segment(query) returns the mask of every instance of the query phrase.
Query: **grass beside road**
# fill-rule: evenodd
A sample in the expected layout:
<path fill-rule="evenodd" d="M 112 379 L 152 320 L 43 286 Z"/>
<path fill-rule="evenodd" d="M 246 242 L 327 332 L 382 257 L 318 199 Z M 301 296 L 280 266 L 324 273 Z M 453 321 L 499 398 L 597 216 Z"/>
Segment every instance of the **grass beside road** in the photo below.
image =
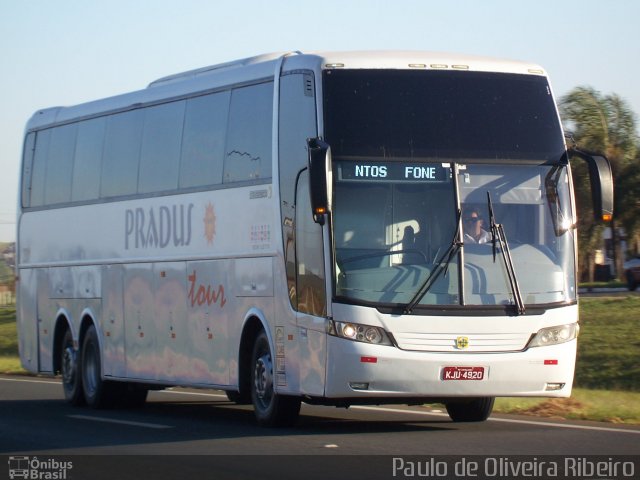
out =
<path fill-rule="evenodd" d="M 0 307 L 0 373 L 25 373 L 21 367 L 18 355 L 18 346 L 16 324 L 15 308 L 11 307 Z"/>
<path fill-rule="evenodd" d="M 640 322 L 640 296 L 608 298 L 583 298 L 580 304 L 580 318 L 581 326 L 575 384 L 572 397 L 567 399 L 513 398 L 500 398 L 496 400 L 494 412 L 535 415 L 553 418 L 578 419 L 630 424 L 640 424 L 640 336 L 636 333 Z M 0 307 L 0 373 L 25 373 L 20 366 L 14 308 Z"/>
<path fill-rule="evenodd" d="M 581 328 L 579 336 L 577 366 L 574 385 L 583 388 L 640 392 L 640 336 L 637 331 L 640 326 L 640 296 L 626 296 L 628 297 L 590 298 L 580 299 L 580 324 Z"/>
<path fill-rule="evenodd" d="M 640 393 L 619 391 L 597 390 L 574 388 L 570 398 L 497 398 L 493 412 L 530 415 L 558 419 L 587 420 L 609 422 L 615 423 L 640 425 Z"/>

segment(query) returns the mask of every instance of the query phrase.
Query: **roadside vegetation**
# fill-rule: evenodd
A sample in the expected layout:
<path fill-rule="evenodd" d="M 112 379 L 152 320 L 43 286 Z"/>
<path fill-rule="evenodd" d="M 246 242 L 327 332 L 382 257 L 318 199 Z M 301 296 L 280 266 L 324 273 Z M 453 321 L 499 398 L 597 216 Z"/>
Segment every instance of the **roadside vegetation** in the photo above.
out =
<path fill-rule="evenodd" d="M 506 413 L 526 414 L 553 418 L 580 419 L 632 424 L 640 424 L 640 337 L 637 332 L 640 308 L 640 297 L 636 296 L 618 297 L 582 298 L 580 302 L 580 323 L 581 327 L 578 344 L 578 355 L 573 394 L 571 398 L 553 399 L 503 398 L 497 399 L 494 411 Z"/>
<path fill-rule="evenodd" d="M 528 398 L 497 398 L 494 408 L 494 412 L 528 415 L 560 420 L 585 420 L 640 425 L 640 393 L 634 392 L 582 389 L 584 388 L 574 388 L 570 398 L 554 398 L 550 399 Z"/>
<path fill-rule="evenodd" d="M 11 244 L 8 243 L 0 242 L 0 285 L 11 285 L 13 281 L 14 272 L 6 263 L 1 253 Z"/>
<path fill-rule="evenodd" d="M 18 355 L 18 346 L 15 311 L 15 307 L 0 307 L 0 373 L 24 373 L 21 367 Z"/>
<path fill-rule="evenodd" d="M 572 397 L 567 399 L 513 398 L 500 398 L 496 400 L 494 412 L 541 416 L 558 419 L 577 419 L 632 424 L 640 424 L 640 338 L 637 334 L 640 308 L 640 296 L 601 298 L 583 298 L 580 304 L 580 318 L 581 326 L 575 383 Z M 14 307 L 0 307 L 0 373 L 23 373 L 18 356 L 18 348 Z"/>
<path fill-rule="evenodd" d="M 609 281 L 580 282 L 580 287 L 588 290 L 599 288 L 627 288 L 627 283 L 623 281 L 619 280 L 611 280 Z"/>
<path fill-rule="evenodd" d="M 585 388 L 640 392 L 640 337 L 637 330 L 640 325 L 640 297 L 636 296 L 621 297 L 582 298 L 580 302 L 580 321 L 581 329 L 579 334 L 577 369 L 575 378 L 577 386 Z"/>
<path fill-rule="evenodd" d="M 573 138 L 581 149 L 604 154 L 610 162 L 614 179 L 614 216 L 608 224 L 595 220 L 592 207 L 590 184 L 585 162 L 572 162 L 572 173 L 578 213 L 579 277 L 582 281 L 594 282 L 596 253 L 603 248 L 603 232 L 606 226 L 610 228 L 612 251 L 612 274 L 614 278 L 624 279 L 623 263 L 626 257 L 622 247 L 623 233 L 621 227 L 626 234 L 627 254 L 636 255 L 640 253 L 640 139 L 637 133 L 636 115 L 624 99 L 615 94 L 603 94 L 590 87 L 581 86 L 573 89 L 559 100 L 559 107 L 565 131 L 573 133 Z"/>

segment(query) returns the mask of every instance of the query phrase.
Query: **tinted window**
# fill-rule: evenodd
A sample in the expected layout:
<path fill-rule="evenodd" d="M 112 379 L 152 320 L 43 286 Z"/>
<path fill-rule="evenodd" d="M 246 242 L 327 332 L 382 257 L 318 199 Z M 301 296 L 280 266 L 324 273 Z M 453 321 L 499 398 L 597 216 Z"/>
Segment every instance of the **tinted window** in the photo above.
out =
<path fill-rule="evenodd" d="M 106 124 L 106 118 L 102 117 L 79 123 L 75 153 L 72 188 L 72 201 L 84 201 L 98 198 L 100 182 L 100 169 Z"/>
<path fill-rule="evenodd" d="M 146 193 L 177 189 L 178 173 L 181 145 L 182 129 L 184 119 L 185 101 L 169 103 L 152 107 L 145 109 L 145 115 L 140 164 L 138 193 Z"/>
<path fill-rule="evenodd" d="M 273 83 L 266 83 L 232 90 L 231 102 L 224 168 L 224 183 L 252 180 L 271 177 L 272 112 L 273 108 Z"/>
<path fill-rule="evenodd" d="M 182 148 L 180 174 L 180 187 L 185 188 L 222 183 L 222 178 L 225 137 L 229 106 L 230 92 L 223 92 L 210 95 L 194 98 L 187 101 Z"/>
<path fill-rule="evenodd" d="M 308 171 L 304 171 L 300 176 L 297 193 L 296 240 L 297 264 L 297 306 L 299 311 L 319 316 L 325 315 L 326 311 L 325 284 L 322 227 L 314 222 L 311 212 L 310 196 L 308 187 L 309 183 Z"/>
<path fill-rule="evenodd" d="M 33 163 L 36 133 L 29 133 L 25 139 L 23 155 L 22 186 L 21 198 L 23 207 L 29 207 L 31 200 L 31 187 Z"/>
<path fill-rule="evenodd" d="M 44 189 L 46 177 L 47 160 L 48 156 L 52 130 L 49 129 L 37 132 L 34 158 L 31 185 L 31 206 L 40 206 L 44 205 Z"/>
<path fill-rule="evenodd" d="M 311 209 L 306 211 L 298 205 L 298 218 L 296 219 L 295 203 L 296 181 L 299 172 L 307 166 L 308 158 L 306 138 L 317 137 L 316 128 L 316 120 L 315 97 L 313 91 L 312 75 L 295 74 L 283 76 L 280 81 L 279 144 L 279 151 L 280 199 L 285 260 L 289 293 L 292 304 L 297 310 L 296 288 L 295 245 L 294 222 L 300 222 L 300 217 L 305 215 L 311 218 Z M 308 89 L 304 88 L 309 85 Z"/>
<path fill-rule="evenodd" d="M 144 110 L 135 110 L 114 115 L 108 118 L 102 166 L 102 173 L 101 196 L 106 197 L 134 194 L 137 189 L 138 167 L 142 133 Z"/>
<path fill-rule="evenodd" d="M 325 134 L 334 155 L 391 157 L 446 158 L 536 159 L 557 161 L 564 154 L 564 143 L 556 109 L 546 78 L 540 76 L 474 72 L 384 70 L 331 70 L 324 73 L 325 100 Z"/>
<path fill-rule="evenodd" d="M 71 183 L 74 153 L 77 130 L 77 124 L 72 124 L 59 127 L 53 129 L 49 149 L 49 155 L 47 161 L 47 168 L 45 188 L 45 203 L 50 204 L 69 202 L 71 199 Z"/>

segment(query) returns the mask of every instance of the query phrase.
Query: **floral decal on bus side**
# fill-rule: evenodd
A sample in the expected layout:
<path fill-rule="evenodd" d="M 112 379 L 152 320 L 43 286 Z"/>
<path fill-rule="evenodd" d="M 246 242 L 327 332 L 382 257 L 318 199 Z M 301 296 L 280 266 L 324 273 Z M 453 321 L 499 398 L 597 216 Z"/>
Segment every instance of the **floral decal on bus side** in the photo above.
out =
<path fill-rule="evenodd" d="M 205 208 L 205 215 L 203 219 L 204 225 L 204 234 L 208 245 L 212 245 L 213 243 L 216 232 L 216 217 L 213 204 L 210 201 Z"/>

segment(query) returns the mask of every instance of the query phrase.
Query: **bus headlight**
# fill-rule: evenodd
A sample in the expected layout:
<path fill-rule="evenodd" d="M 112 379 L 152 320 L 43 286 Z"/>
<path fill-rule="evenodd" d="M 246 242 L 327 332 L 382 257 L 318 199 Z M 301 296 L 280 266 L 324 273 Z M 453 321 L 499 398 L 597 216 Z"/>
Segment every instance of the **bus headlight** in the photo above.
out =
<path fill-rule="evenodd" d="M 568 342 L 578 337 L 579 327 L 577 323 L 544 328 L 538 331 L 528 344 L 528 347 L 537 347 L 554 345 Z"/>
<path fill-rule="evenodd" d="M 373 344 L 384 345 L 393 345 L 385 331 L 381 328 L 367 325 L 345 322 L 341 322 L 330 320 L 327 325 L 327 332 L 331 335 L 355 341 Z"/>

